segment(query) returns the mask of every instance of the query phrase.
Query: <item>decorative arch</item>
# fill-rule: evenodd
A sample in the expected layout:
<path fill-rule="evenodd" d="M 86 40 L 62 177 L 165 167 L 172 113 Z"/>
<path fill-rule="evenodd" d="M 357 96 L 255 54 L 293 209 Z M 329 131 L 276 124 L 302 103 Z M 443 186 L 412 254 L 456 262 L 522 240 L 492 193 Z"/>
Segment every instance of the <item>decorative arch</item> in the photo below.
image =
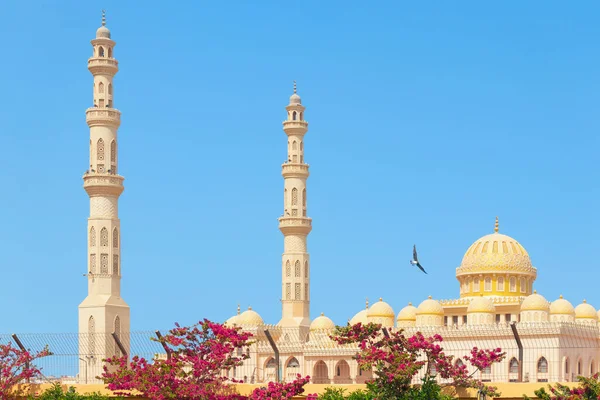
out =
<path fill-rule="evenodd" d="M 96 354 L 95 337 L 95 320 L 93 316 L 89 316 L 91 317 L 88 320 L 88 351 L 91 356 L 93 356 Z"/>
<path fill-rule="evenodd" d="M 313 377 L 312 379 L 314 384 L 329 384 L 330 380 L 328 371 L 328 367 L 324 361 L 320 360 L 315 365 L 313 369 Z"/>
<path fill-rule="evenodd" d="M 516 286 L 516 277 L 510 277 L 509 282 L 509 288 L 510 292 L 515 292 L 517 291 Z"/>
<path fill-rule="evenodd" d="M 286 277 L 291 277 L 291 264 L 289 260 L 287 260 L 286 263 Z"/>
<path fill-rule="evenodd" d="M 299 115 L 299 119 L 302 120 L 303 120 L 303 112 L 300 112 Z"/>
<path fill-rule="evenodd" d="M 296 357 L 292 356 L 288 360 L 285 365 L 285 377 L 287 382 L 293 382 L 296 378 L 298 373 L 299 375 L 300 371 L 300 364 Z"/>
<path fill-rule="evenodd" d="M 460 358 L 457 358 L 455 362 L 455 366 L 460 367 L 464 366 L 464 364 Z"/>
<path fill-rule="evenodd" d="M 579 376 L 583 375 L 582 359 L 580 357 L 577 362 L 577 375 Z"/>
<path fill-rule="evenodd" d="M 103 161 L 105 152 L 104 149 L 104 142 L 102 138 L 99 138 L 97 142 L 97 160 L 99 161 Z"/>
<path fill-rule="evenodd" d="M 104 47 L 100 46 L 99 45 L 98 51 L 98 55 L 99 57 L 103 57 L 105 56 L 105 52 Z"/>
<path fill-rule="evenodd" d="M 292 143 L 292 150 L 297 150 L 297 142 L 294 140 Z"/>
<path fill-rule="evenodd" d="M 498 277 L 497 282 L 497 291 L 504 291 L 504 277 Z"/>
<path fill-rule="evenodd" d="M 350 376 L 350 367 L 346 360 L 341 360 L 336 364 L 335 368 L 334 383 L 339 384 L 348 384 L 352 383 L 352 379 Z"/>
<path fill-rule="evenodd" d="M 108 86 L 108 94 L 111 95 L 113 94 L 113 88 L 111 83 L 109 83 Z"/>
<path fill-rule="evenodd" d="M 108 246 L 108 231 L 106 227 L 104 227 L 101 229 L 100 238 L 100 245 L 104 247 Z"/>
<path fill-rule="evenodd" d="M 537 364 L 537 373 L 539 373 L 543 374 L 548 373 L 548 363 L 545 357 L 544 358 L 543 356 L 539 358 Z"/>
<path fill-rule="evenodd" d="M 96 245 L 96 232 L 94 227 L 92 226 L 90 230 L 89 241 L 90 241 L 89 243 L 90 247 L 95 247 Z"/>
<path fill-rule="evenodd" d="M 520 280 L 520 291 L 521 293 L 525 293 L 527 291 L 526 280 L 524 277 L 521 277 Z"/>
<path fill-rule="evenodd" d="M 293 111 L 292 116 L 292 120 L 297 120 L 297 112 L 295 111 Z"/>
<path fill-rule="evenodd" d="M 304 264 L 304 277 L 307 278 L 309 277 L 309 265 L 307 259 Z"/>
<path fill-rule="evenodd" d="M 519 364 L 518 360 L 514 357 L 510 359 L 509 366 L 509 373 L 512 374 L 518 374 L 519 372 Z"/>
<path fill-rule="evenodd" d="M 298 260 L 297 259 L 295 263 L 294 276 L 298 278 L 301 276 L 301 271 L 300 261 Z"/>
<path fill-rule="evenodd" d="M 570 361 L 569 357 L 567 357 L 565 358 L 564 369 L 565 375 L 569 374 L 570 372 Z"/>
<path fill-rule="evenodd" d="M 105 83 L 101 82 L 99 84 L 99 93 L 104 94 L 104 84 Z"/>
<path fill-rule="evenodd" d="M 113 230 L 112 243 L 113 241 L 113 248 L 118 248 L 119 246 L 119 233 L 117 228 L 115 227 Z"/>
<path fill-rule="evenodd" d="M 491 277 L 485 277 L 484 280 L 484 291 L 492 291 L 492 281 Z"/>
<path fill-rule="evenodd" d="M 112 48 L 110 47 L 108 47 L 108 58 L 112 58 L 113 57 L 112 54 Z"/>
<path fill-rule="evenodd" d="M 293 188 L 292 191 L 292 206 L 297 206 L 298 204 L 298 192 L 297 188 Z"/>
<path fill-rule="evenodd" d="M 276 372 L 278 368 L 278 366 L 276 360 L 272 357 L 270 357 L 265 363 L 264 372 L 265 370 L 265 381 L 275 381 L 276 376 Z"/>

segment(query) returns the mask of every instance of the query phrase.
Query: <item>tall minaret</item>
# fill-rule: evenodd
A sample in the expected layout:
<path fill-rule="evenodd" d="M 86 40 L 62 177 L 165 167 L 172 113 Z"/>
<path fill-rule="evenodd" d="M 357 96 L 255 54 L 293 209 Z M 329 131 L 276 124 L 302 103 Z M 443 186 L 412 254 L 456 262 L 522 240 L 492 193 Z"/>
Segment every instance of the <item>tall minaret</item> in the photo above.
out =
<path fill-rule="evenodd" d="M 283 326 L 297 326 L 308 327 L 310 323 L 309 307 L 310 299 L 310 262 L 307 250 L 307 236 L 311 230 L 311 218 L 307 218 L 307 200 L 306 181 L 309 175 L 309 166 L 304 161 L 304 136 L 308 129 L 308 124 L 304 119 L 304 109 L 294 81 L 294 92 L 287 107 L 287 120 L 283 122 L 283 129 L 288 138 L 288 161 L 282 165 L 282 174 L 284 178 L 284 213 L 279 219 L 279 228 L 284 236 L 284 251 L 282 259 L 282 318 L 278 325 Z"/>
<path fill-rule="evenodd" d="M 124 178 L 118 174 L 118 153 L 117 130 L 120 124 L 120 112 L 114 108 L 113 95 L 113 79 L 118 70 L 118 63 L 114 56 L 115 42 L 111 40 L 111 35 L 105 21 L 105 14 L 103 10 L 102 25 L 96 32 L 96 38 L 91 41 L 93 48 L 93 55 L 88 61 L 88 68 L 93 76 L 93 107 L 86 109 L 86 120 L 90 130 L 90 153 L 89 170 L 83 175 L 84 187 L 90 198 L 90 216 L 88 220 L 88 243 L 87 266 L 88 294 L 86 298 L 79 306 L 79 329 L 80 335 L 79 346 L 81 357 L 86 359 L 80 361 L 79 381 L 92 383 L 102 370 L 102 359 L 121 354 L 117 341 L 113 335 L 113 331 L 128 354 L 129 352 L 130 308 L 120 296 L 121 265 L 120 252 L 121 248 L 120 233 L 120 222 L 118 216 L 118 199 L 124 189 L 123 184 Z"/>

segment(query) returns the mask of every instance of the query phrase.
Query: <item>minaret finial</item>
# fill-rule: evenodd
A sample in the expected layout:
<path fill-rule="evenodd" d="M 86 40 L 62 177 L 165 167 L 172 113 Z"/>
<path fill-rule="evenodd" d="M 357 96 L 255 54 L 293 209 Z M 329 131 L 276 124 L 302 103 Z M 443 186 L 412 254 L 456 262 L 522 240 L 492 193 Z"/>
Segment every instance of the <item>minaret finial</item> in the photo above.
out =
<path fill-rule="evenodd" d="M 495 227 L 494 229 L 495 233 L 498 233 L 499 229 L 499 221 L 497 215 L 496 218 L 495 223 Z"/>
<path fill-rule="evenodd" d="M 241 311 L 240 304 L 238 304 L 237 309 L 237 314 L 239 315 Z"/>
<path fill-rule="evenodd" d="M 106 12 L 103 8 L 102 13 L 102 26 L 105 26 L 106 24 Z"/>
<path fill-rule="evenodd" d="M 366 299 L 366 307 L 367 311 L 369 307 L 369 301 L 367 297 Z"/>
<path fill-rule="evenodd" d="M 294 94 L 297 94 L 297 85 L 295 79 L 293 82 L 293 88 Z"/>

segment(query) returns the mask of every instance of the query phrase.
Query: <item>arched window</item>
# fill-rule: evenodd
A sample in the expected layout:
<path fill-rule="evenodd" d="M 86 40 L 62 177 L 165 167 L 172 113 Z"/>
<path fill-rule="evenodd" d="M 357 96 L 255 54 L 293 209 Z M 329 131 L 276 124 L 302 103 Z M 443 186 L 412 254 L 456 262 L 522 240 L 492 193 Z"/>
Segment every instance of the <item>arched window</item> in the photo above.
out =
<path fill-rule="evenodd" d="M 297 142 L 294 140 L 292 143 L 292 150 L 297 150 Z"/>
<path fill-rule="evenodd" d="M 298 361 L 295 357 L 292 357 L 288 362 L 286 367 L 289 368 L 296 368 L 300 367 L 300 365 Z"/>
<path fill-rule="evenodd" d="M 519 363 L 517 359 L 513 357 L 510 361 L 509 364 L 509 373 L 518 373 L 519 371 Z"/>
<path fill-rule="evenodd" d="M 95 355 L 96 351 L 95 344 L 95 321 L 92 315 L 89 319 L 88 322 L 88 349 L 89 355 Z"/>
<path fill-rule="evenodd" d="M 111 95 L 113 94 L 112 86 L 113 85 L 109 83 L 108 86 L 108 94 Z"/>
<path fill-rule="evenodd" d="M 100 138 L 97 142 L 97 160 L 99 161 L 103 161 L 104 159 L 104 142 L 102 138 Z"/>
<path fill-rule="evenodd" d="M 492 289 L 492 282 L 491 277 L 485 277 L 484 280 L 484 291 L 491 291 Z"/>
<path fill-rule="evenodd" d="M 479 292 L 480 290 L 480 281 L 478 277 L 475 277 L 473 281 L 473 292 Z"/>
<path fill-rule="evenodd" d="M 302 204 L 303 208 L 306 208 L 306 190 L 304 187 L 302 194 Z"/>
<path fill-rule="evenodd" d="M 99 93 L 105 94 L 104 93 L 104 84 L 105 83 L 101 82 L 99 84 Z"/>
<path fill-rule="evenodd" d="M 295 120 L 297 119 L 297 113 L 295 110 L 292 114 L 292 119 Z"/>
<path fill-rule="evenodd" d="M 300 277 L 301 275 L 301 271 L 300 261 L 298 260 L 296 260 L 295 265 L 295 277 Z"/>
<path fill-rule="evenodd" d="M 113 248 L 118 248 L 119 246 L 119 234 L 117 229 L 116 226 L 113 230 L 113 239 L 112 237 L 113 244 Z"/>
<path fill-rule="evenodd" d="M 289 259 L 286 263 L 286 277 L 290 277 L 291 275 L 291 265 Z"/>
<path fill-rule="evenodd" d="M 96 245 L 96 232 L 94 227 L 92 226 L 90 230 L 89 241 L 91 242 L 89 243 L 90 247 L 95 247 Z"/>
<path fill-rule="evenodd" d="M 295 188 L 293 188 L 292 191 L 292 206 L 297 206 L 298 202 L 298 190 Z"/>
<path fill-rule="evenodd" d="M 286 283 L 286 300 L 291 300 L 291 283 Z"/>
<path fill-rule="evenodd" d="M 464 364 L 461 359 L 457 359 L 455 363 L 456 366 L 458 367 L 462 367 Z"/>
<path fill-rule="evenodd" d="M 299 117 L 300 120 L 303 120 L 303 112 L 300 112 Z"/>
<path fill-rule="evenodd" d="M 596 372 L 595 366 L 595 362 L 593 359 L 590 363 L 590 375 L 594 375 Z"/>
<path fill-rule="evenodd" d="M 99 57 L 103 57 L 105 56 L 105 52 L 103 47 L 101 46 L 100 45 L 98 52 Z"/>
<path fill-rule="evenodd" d="M 504 277 L 498 277 L 497 282 L 497 291 L 504 291 Z"/>
<path fill-rule="evenodd" d="M 111 141 L 110 152 L 110 158 L 111 163 L 116 163 L 116 141 L 114 140 Z"/>
<path fill-rule="evenodd" d="M 580 359 L 577 364 L 577 373 L 578 375 L 582 375 L 582 363 Z"/>
<path fill-rule="evenodd" d="M 274 358 L 270 358 L 267 363 L 266 366 L 268 368 L 277 368 L 278 366 L 275 359 Z"/>
<path fill-rule="evenodd" d="M 548 373 L 548 364 L 547 360 L 543 357 L 542 357 L 538 360 L 537 365 L 537 372 L 540 373 Z"/>
<path fill-rule="evenodd" d="M 491 366 L 489 365 L 485 367 L 482 370 L 482 374 L 491 374 Z"/>
<path fill-rule="evenodd" d="M 312 379 L 313 383 L 318 384 L 329 384 L 330 382 L 328 371 L 328 367 L 324 361 L 320 360 L 315 365 L 313 370 Z"/>
<path fill-rule="evenodd" d="M 295 283 L 295 300 L 301 300 L 301 283 Z"/>
<path fill-rule="evenodd" d="M 308 261 L 305 261 L 304 266 L 304 274 L 305 278 L 308 278 L 309 274 L 309 268 Z"/>
<path fill-rule="evenodd" d="M 108 231 L 105 226 L 101 229 L 100 240 L 100 245 L 103 246 L 108 246 Z"/>
<path fill-rule="evenodd" d="M 95 274 L 96 272 L 96 254 L 91 254 L 90 257 L 90 270 L 89 270 L 91 274 Z"/>
<path fill-rule="evenodd" d="M 511 277 L 509 281 L 509 288 L 510 292 L 516 292 L 516 279 L 515 277 Z"/>
<path fill-rule="evenodd" d="M 521 293 L 525 293 L 527 290 L 526 285 L 526 281 L 524 277 L 521 277 L 520 280 L 520 289 Z"/>
<path fill-rule="evenodd" d="M 568 356 L 565 360 L 565 374 L 568 374 L 570 371 L 569 359 Z"/>
<path fill-rule="evenodd" d="M 110 46 L 108 49 L 108 57 L 111 58 L 112 58 L 112 49 Z"/>
<path fill-rule="evenodd" d="M 113 275 L 118 276 L 119 274 L 119 256 L 117 255 L 113 255 Z"/>

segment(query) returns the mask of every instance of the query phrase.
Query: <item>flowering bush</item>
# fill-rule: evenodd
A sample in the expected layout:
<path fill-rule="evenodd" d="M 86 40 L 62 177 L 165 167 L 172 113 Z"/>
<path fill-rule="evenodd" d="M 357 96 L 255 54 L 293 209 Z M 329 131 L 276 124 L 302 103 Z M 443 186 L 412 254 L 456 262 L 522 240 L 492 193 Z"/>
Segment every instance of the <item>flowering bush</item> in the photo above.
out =
<path fill-rule="evenodd" d="M 32 364 L 34 360 L 51 354 L 47 347 L 43 350 L 35 354 L 15 348 L 10 344 L 0 344 L 0 399 L 9 399 L 18 394 L 15 389 L 18 384 L 33 378 L 39 377 L 41 373 L 40 369 Z"/>
<path fill-rule="evenodd" d="M 581 376 L 577 378 L 580 384 L 579 387 L 571 389 L 568 386 L 557 383 L 554 387 L 548 384 L 550 394 L 543 388 L 534 391 L 535 395 L 541 400 L 595 400 L 600 399 L 600 387 L 599 374 L 595 373 L 592 377 L 588 378 Z M 525 395 L 523 399 L 530 400 L 530 398 Z"/>
<path fill-rule="evenodd" d="M 375 378 L 367 383 L 369 390 L 378 398 L 409 399 L 420 399 L 423 394 L 429 399 L 442 398 L 441 387 L 446 386 L 476 388 L 489 396 L 497 396 L 496 388 L 487 386 L 473 377 L 476 372 L 504 359 L 505 355 L 500 349 L 484 350 L 473 348 L 468 356 L 462 358 L 475 368 L 475 372 L 469 373 L 466 364 L 454 362 L 454 357 L 446 355 L 439 343 L 444 341 L 439 334 L 426 338 L 419 332 L 410 337 L 405 337 L 402 330 L 383 334 L 381 325 L 372 323 L 364 325 L 358 323 L 353 326 L 339 327 L 330 338 L 340 344 L 357 344 L 359 349 L 356 359 L 362 370 L 374 370 Z M 412 387 L 413 378 L 425 367 L 425 373 L 422 386 Z M 434 378 L 434 373 L 448 383 L 440 386 Z"/>
<path fill-rule="evenodd" d="M 119 395 L 130 396 L 135 392 L 151 400 L 183 399 L 192 400 L 231 400 L 248 398 L 239 395 L 227 385 L 227 381 L 237 382 L 241 381 L 224 377 L 223 372 L 242 365 L 249 355 L 243 351 L 239 356 L 235 356 L 236 350 L 247 348 L 251 343 L 250 339 L 252 335 L 236 327 L 229 327 L 205 319 L 192 327 L 182 327 L 178 325 L 162 338 L 151 340 L 159 341 L 169 349 L 169 357 L 150 361 L 134 356 L 129 364 L 126 357 L 107 359 L 102 377 L 108 388 Z M 309 377 L 303 378 L 300 377 L 292 383 L 269 383 L 268 387 L 255 389 L 249 398 L 254 400 L 287 399 L 303 392 L 303 386 L 309 381 Z"/>

